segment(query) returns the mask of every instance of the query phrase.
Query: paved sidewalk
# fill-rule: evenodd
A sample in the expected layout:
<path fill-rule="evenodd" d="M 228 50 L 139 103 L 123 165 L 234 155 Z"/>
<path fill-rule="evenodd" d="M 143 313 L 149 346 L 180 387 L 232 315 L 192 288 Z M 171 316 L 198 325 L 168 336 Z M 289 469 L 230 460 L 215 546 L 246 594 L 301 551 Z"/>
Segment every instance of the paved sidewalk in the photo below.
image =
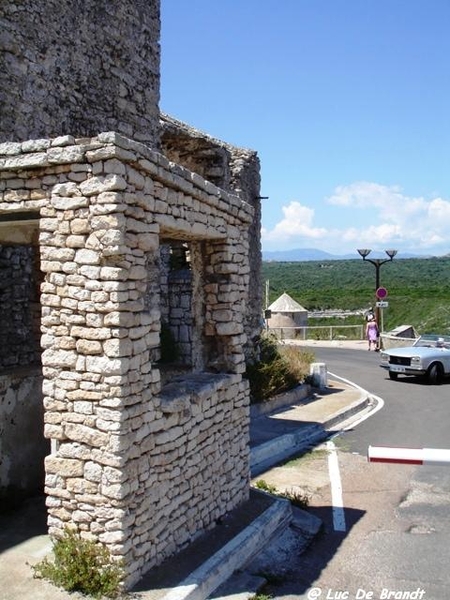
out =
<path fill-rule="evenodd" d="M 262 416 L 252 419 L 250 427 L 251 469 L 253 476 L 264 471 L 278 462 L 305 451 L 310 447 L 325 439 L 334 428 L 339 428 L 340 424 L 369 407 L 370 403 L 370 397 L 359 389 L 336 380 L 329 380 L 327 386 L 323 389 L 313 389 L 311 394 L 307 399 L 296 404 L 288 406 L 268 415 Z"/>
<path fill-rule="evenodd" d="M 309 347 L 321 347 L 343 349 L 349 349 L 368 350 L 368 342 L 365 340 L 285 340 L 285 344 L 290 344 Z"/>
<path fill-rule="evenodd" d="M 215 529 L 198 540 L 174 560 L 169 561 L 148 574 L 128 597 L 138 600 L 203 600 L 207 598 L 220 597 L 223 583 L 229 584 L 222 595 L 249 598 L 263 582 L 260 577 L 250 577 L 244 573 L 237 577 L 230 577 L 260 551 L 274 536 L 290 526 L 294 528 L 296 535 L 309 539 L 318 531 L 321 522 L 304 511 L 293 509 L 288 501 L 273 498 L 253 489 L 249 502 L 227 515 Z M 252 476 L 263 472 L 289 456 L 298 454 L 327 437 L 333 429 L 368 407 L 370 399 L 360 390 L 332 379 L 324 389 L 312 389 L 312 395 L 295 405 L 283 408 L 267 415 L 252 418 L 250 434 Z M 41 560 L 51 546 L 45 531 L 45 506 L 25 506 L 17 522 L 0 517 L 0 600 L 78 600 L 84 596 L 64 592 L 43 581 L 33 579 L 31 565 Z M 34 529 L 27 535 L 31 518 Z"/>

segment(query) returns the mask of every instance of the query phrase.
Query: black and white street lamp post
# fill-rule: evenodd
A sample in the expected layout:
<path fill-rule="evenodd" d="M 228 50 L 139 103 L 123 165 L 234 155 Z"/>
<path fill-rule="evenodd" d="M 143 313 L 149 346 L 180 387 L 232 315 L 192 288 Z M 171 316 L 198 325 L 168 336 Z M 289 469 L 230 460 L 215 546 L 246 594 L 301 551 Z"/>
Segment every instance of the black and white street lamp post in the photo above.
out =
<path fill-rule="evenodd" d="M 371 259 L 367 258 L 371 251 L 371 249 L 357 249 L 358 252 L 364 261 L 371 263 L 375 266 L 376 274 L 375 291 L 376 303 L 375 307 L 376 321 L 379 328 L 380 326 L 380 313 L 378 305 L 377 307 L 377 302 L 379 299 L 376 292 L 380 289 L 380 270 L 382 265 L 388 262 L 392 261 L 397 253 L 397 250 L 389 249 L 391 250 L 384 250 L 388 257 L 387 259 Z"/>

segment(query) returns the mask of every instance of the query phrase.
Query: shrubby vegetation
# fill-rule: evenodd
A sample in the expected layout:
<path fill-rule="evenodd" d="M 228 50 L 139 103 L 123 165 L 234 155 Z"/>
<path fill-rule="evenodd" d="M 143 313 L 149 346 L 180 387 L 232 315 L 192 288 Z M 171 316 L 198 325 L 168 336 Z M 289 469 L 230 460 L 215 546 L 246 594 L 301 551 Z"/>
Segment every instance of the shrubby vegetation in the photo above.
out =
<path fill-rule="evenodd" d="M 247 365 L 246 376 L 249 380 L 251 401 L 255 403 L 264 401 L 276 395 L 293 388 L 309 378 L 310 365 L 314 360 L 314 354 L 306 349 L 302 349 L 296 346 L 280 345 L 275 337 L 265 334 L 261 339 L 260 346 L 260 360 L 254 364 Z"/>
<path fill-rule="evenodd" d="M 270 293 L 269 304 L 286 292 L 308 310 L 319 310 L 332 309 L 351 310 L 366 309 L 374 305 L 375 279 L 375 267 L 361 259 L 348 260 L 293 262 L 263 262 L 263 281 L 269 280 Z M 420 333 L 440 332 L 450 334 L 450 257 L 421 259 L 403 259 L 397 258 L 381 267 L 380 272 L 380 284 L 388 290 L 389 307 L 384 310 L 384 327 L 386 331 L 402 324 L 412 325 Z M 358 318 L 353 317 L 345 321 L 349 324 L 358 323 Z M 330 324 L 330 319 L 321 322 L 314 320 L 314 325 Z"/>
<path fill-rule="evenodd" d="M 105 597 L 116 598 L 120 592 L 120 587 L 124 575 L 120 564 L 113 561 L 106 547 L 97 544 L 93 541 L 83 539 L 73 531 L 67 529 L 62 538 L 54 542 L 53 548 L 54 560 L 44 559 L 33 567 L 35 577 L 47 579 L 55 585 L 71 592 L 77 591 L 96 598 Z"/>

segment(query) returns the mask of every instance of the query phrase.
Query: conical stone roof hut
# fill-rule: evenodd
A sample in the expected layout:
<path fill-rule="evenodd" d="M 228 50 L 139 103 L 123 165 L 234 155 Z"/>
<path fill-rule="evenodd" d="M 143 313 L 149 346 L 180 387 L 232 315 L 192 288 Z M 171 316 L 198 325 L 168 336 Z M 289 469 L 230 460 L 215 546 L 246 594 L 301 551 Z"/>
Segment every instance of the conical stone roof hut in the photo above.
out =
<path fill-rule="evenodd" d="M 280 297 L 271 304 L 268 308 L 271 312 L 271 316 L 267 322 L 268 328 L 278 335 L 284 338 L 294 338 L 301 334 L 301 327 L 307 327 L 308 317 L 308 311 L 291 297 L 287 293 L 283 293 Z"/>

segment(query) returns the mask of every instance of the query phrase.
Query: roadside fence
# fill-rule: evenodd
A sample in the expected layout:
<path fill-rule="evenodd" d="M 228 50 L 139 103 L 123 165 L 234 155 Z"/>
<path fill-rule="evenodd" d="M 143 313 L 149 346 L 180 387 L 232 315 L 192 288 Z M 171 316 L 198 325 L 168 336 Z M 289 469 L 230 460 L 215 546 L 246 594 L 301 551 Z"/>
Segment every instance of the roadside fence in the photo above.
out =
<path fill-rule="evenodd" d="M 364 325 L 359 324 L 355 325 L 337 325 L 315 326 L 289 327 L 266 327 L 267 331 L 274 334 L 278 339 L 283 340 L 291 339 L 308 340 L 360 340 L 364 339 Z"/>

